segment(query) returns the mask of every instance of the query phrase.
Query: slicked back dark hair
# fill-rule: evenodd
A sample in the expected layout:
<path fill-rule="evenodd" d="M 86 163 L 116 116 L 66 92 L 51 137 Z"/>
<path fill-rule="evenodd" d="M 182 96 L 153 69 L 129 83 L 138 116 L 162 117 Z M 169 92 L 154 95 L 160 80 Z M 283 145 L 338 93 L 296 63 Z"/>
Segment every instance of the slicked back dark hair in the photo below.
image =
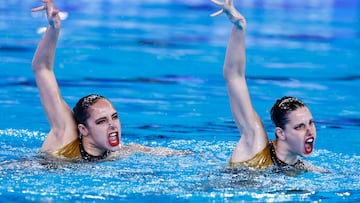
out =
<path fill-rule="evenodd" d="M 284 129 L 285 125 L 289 122 L 288 114 L 293 111 L 297 110 L 298 108 L 305 107 L 305 103 L 298 99 L 294 97 L 289 96 L 285 96 L 276 101 L 271 110 L 271 119 L 276 127 L 280 127 L 280 128 Z"/>
<path fill-rule="evenodd" d="M 87 110 L 87 109 L 100 99 L 106 99 L 103 96 L 95 94 L 90 94 L 80 99 L 77 103 L 73 109 L 74 119 L 75 117 L 76 124 L 82 124 L 86 125 L 86 121 L 90 116 L 90 115 Z"/>

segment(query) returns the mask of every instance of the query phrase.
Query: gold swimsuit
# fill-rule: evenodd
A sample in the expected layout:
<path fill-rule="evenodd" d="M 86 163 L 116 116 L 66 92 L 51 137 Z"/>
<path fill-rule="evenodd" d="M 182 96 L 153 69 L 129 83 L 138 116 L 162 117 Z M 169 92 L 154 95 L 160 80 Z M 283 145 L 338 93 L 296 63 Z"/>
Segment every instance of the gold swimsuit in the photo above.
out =
<path fill-rule="evenodd" d="M 102 154 L 98 156 L 94 156 L 86 152 L 84 149 L 81 141 L 80 138 L 78 138 L 73 141 L 62 148 L 52 153 L 53 156 L 63 158 L 76 159 L 81 158 L 83 161 L 90 162 L 98 161 L 106 158 L 110 153 L 111 152 L 106 150 L 103 154 Z"/>
<path fill-rule="evenodd" d="M 77 139 L 76 139 L 62 148 L 56 151 L 51 153 L 53 155 L 57 157 L 67 158 L 71 158 L 71 159 L 75 158 L 79 158 L 81 157 L 80 148 L 80 141 L 78 137 Z"/>
<path fill-rule="evenodd" d="M 280 168 L 285 167 L 292 167 L 300 169 L 304 169 L 305 166 L 303 161 L 302 161 L 298 159 L 296 163 L 294 164 L 288 164 L 280 160 L 276 155 L 275 149 L 273 144 L 271 141 L 262 151 L 258 153 L 252 158 L 246 161 L 242 162 L 229 162 L 229 166 L 232 167 L 247 167 L 252 169 L 257 170 L 265 169 L 271 166 L 275 165 Z"/>
<path fill-rule="evenodd" d="M 246 161 L 242 162 L 231 162 L 230 160 L 229 165 L 231 167 L 247 167 L 256 170 L 261 169 L 265 169 L 273 165 L 270 152 L 270 144 L 268 144 L 262 151 L 258 153 L 252 158 Z"/>

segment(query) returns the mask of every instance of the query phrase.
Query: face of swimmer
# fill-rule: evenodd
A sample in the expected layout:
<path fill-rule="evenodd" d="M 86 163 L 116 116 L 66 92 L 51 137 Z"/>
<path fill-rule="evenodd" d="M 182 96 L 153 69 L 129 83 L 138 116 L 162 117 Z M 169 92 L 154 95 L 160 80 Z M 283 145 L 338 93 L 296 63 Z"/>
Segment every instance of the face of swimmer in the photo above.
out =
<path fill-rule="evenodd" d="M 80 132 L 82 136 L 86 136 L 90 141 L 91 147 L 96 148 L 103 151 L 107 150 L 114 151 L 119 150 L 119 146 L 121 143 L 121 125 L 119 117 L 117 112 L 111 103 L 107 99 L 101 98 L 87 108 L 86 110 L 89 116 L 86 120 L 86 125 L 81 128 L 79 127 Z"/>
<path fill-rule="evenodd" d="M 311 112 L 305 105 L 293 111 L 288 112 L 287 117 L 287 122 L 282 130 L 278 128 L 276 130 L 278 135 L 278 139 L 282 139 L 287 144 L 288 152 L 294 155 L 299 155 L 303 157 L 308 157 L 312 152 L 314 148 L 314 144 L 316 137 L 316 129 Z"/>

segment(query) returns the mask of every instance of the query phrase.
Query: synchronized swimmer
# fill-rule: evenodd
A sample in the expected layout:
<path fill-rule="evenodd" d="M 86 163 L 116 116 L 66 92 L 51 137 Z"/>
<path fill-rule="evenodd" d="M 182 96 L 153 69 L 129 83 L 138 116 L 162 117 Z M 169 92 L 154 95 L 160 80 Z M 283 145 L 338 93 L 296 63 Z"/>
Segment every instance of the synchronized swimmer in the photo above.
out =
<path fill-rule="evenodd" d="M 232 113 L 241 136 L 230 158 L 229 165 L 233 167 L 248 167 L 254 169 L 265 169 L 271 166 L 286 167 L 293 167 L 307 170 L 310 166 L 298 158 L 299 156 L 304 157 L 310 156 L 314 148 L 314 144 L 316 137 L 316 130 L 312 115 L 308 107 L 301 101 L 295 97 L 285 96 L 275 102 L 271 110 L 271 118 L 275 126 L 275 133 L 276 139 L 270 142 L 263 124 L 252 105 L 246 81 L 245 72 L 246 63 L 245 46 L 246 19 L 234 7 L 233 0 L 226 0 L 222 3 L 216 0 L 211 1 L 222 9 L 210 16 L 216 16 L 225 13 L 233 24 L 233 26 L 227 48 L 223 71 L 223 74 L 226 82 Z"/>
<path fill-rule="evenodd" d="M 59 15 L 59 11 L 55 8 L 53 0 L 41 0 L 45 5 L 32 9 L 33 13 L 45 10 L 49 24 L 44 35 L 39 43 L 33 58 L 32 67 L 40 95 L 41 101 L 51 128 L 41 148 L 41 152 L 57 158 L 78 159 L 91 162 L 101 160 L 111 156 L 117 156 L 123 152 L 128 153 L 142 152 L 143 153 L 151 153 L 159 155 L 180 155 L 192 153 L 164 148 L 152 148 L 137 144 L 123 145 L 121 141 L 121 124 L 119 115 L 112 103 L 103 96 L 95 94 L 91 94 L 80 99 L 72 111 L 62 97 L 56 79 L 53 69 L 56 45 L 58 40 L 61 25 L 61 21 Z"/>

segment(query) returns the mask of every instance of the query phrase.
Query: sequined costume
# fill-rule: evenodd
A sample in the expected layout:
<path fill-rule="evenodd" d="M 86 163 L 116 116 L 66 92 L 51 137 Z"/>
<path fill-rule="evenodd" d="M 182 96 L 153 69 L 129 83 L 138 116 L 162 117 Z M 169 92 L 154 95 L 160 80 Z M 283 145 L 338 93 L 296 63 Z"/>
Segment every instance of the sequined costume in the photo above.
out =
<path fill-rule="evenodd" d="M 101 160 L 106 158 L 110 153 L 109 151 L 106 151 L 102 154 L 98 156 L 94 156 L 86 152 L 83 147 L 81 139 L 75 139 L 75 140 L 68 144 L 62 148 L 52 153 L 53 156 L 64 158 L 74 159 L 83 158 L 81 159 L 88 162 L 92 162 Z"/>
<path fill-rule="evenodd" d="M 297 168 L 305 166 L 304 165 L 304 163 L 300 160 L 299 160 L 294 164 L 291 165 L 284 162 L 279 159 L 276 155 L 275 149 L 273 144 L 271 141 L 262 151 L 258 153 L 252 158 L 246 161 L 242 162 L 230 162 L 229 165 L 231 167 L 247 167 L 252 169 L 257 170 L 265 169 L 271 166 L 275 165 L 279 167 L 283 167 L 290 166 Z"/>
<path fill-rule="evenodd" d="M 76 139 L 68 144 L 62 148 L 58 150 L 51 153 L 53 155 L 57 157 L 68 158 L 72 159 L 79 158 L 81 157 L 80 148 L 80 139 L 76 138 L 78 139 Z"/>

